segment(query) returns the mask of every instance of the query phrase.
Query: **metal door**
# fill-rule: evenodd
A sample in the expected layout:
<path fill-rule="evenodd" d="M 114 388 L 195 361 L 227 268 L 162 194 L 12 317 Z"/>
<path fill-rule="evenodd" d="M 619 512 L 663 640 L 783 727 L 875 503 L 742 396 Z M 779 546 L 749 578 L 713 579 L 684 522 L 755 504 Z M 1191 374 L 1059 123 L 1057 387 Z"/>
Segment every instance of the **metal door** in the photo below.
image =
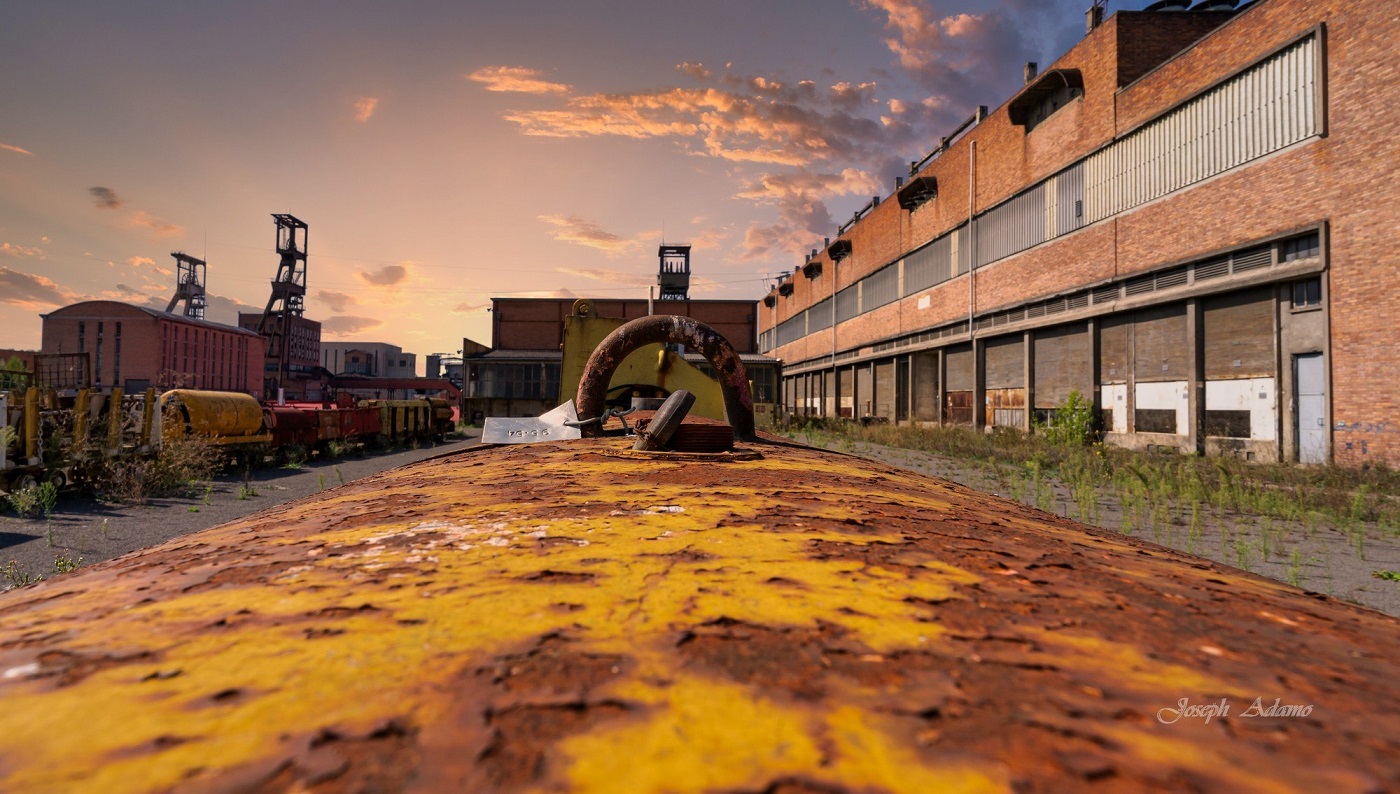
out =
<path fill-rule="evenodd" d="M 1302 463 L 1322 464 L 1327 462 L 1326 393 L 1326 383 L 1322 353 L 1294 356 L 1294 367 L 1296 395 L 1295 434 L 1298 444 L 1298 460 Z"/>

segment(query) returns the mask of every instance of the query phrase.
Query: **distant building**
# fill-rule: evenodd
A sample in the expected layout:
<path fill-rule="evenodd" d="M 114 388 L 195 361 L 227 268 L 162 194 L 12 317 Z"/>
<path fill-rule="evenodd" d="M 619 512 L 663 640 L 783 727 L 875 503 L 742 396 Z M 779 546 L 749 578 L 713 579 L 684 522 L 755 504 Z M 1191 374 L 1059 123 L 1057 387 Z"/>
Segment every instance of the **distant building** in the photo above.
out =
<path fill-rule="evenodd" d="M 92 387 L 108 390 L 117 385 L 130 393 L 153 387 L 158 389 L 189 388 L 243 392 L 261 397 L 263 386 L 264 339 L 248 330 L 113 301 L 90 301 L 69 305 L 42 316 L 42 353 L 84 353 L 89 356 Z"/>
<path fill-rule="evenodd" d="M 264 380 L 268 398 L 275 397 L 278 386 L 282 387 L 288 400 L 318 400 L 322 399 L 320 364 L 321 326 L 319 322 L 297 315 L 288 314 L 284 316 L 289 323 L 285 359 L 287 369 L 285 379 L 279 385 L 278 375 L 283 352 L 269 346 L 264 357 Z M 262 318 L 262 312 L 239 313 L 239 326 L 252 332 L 256 330 Z M 272 345 L 271 339 L 276 339 L 282 317 L 274 316 L 271 321 L 270 337 L 263 337 L 266 345 Z"/>
<path fill-rule="evenodd" d="M 338 342 L 321 344 L 320 365 L 332 375 L 350 374 L 384 378 L 416 378 L 416 354 L 405 352 L 399 346 L 378 342 Z"/>

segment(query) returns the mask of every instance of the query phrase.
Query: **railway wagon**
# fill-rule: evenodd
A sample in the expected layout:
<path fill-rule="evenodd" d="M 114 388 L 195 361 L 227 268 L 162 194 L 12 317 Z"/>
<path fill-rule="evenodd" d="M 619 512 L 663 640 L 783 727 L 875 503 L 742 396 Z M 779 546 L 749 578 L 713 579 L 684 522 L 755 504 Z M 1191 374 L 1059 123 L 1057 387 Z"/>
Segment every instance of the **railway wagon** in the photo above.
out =
<path fill-rule="evenodd" d="M 731 421 L 743 442 L 723 454 L 635 452 L 631 440 L 608 437 L 467 450 L 405 467 L 0 597 L 0 697 L 23 728 L 0 732 L 0 790 L 176 790 L 773 792 L 982 791 L 1379 791 L 1400 789 L 1400 621 L 1349 604 L 882 464 L 751 435 L 752 415 Z"/>
<path fill-rule="evenodd" d="M 435 420 L 433 407 L 427 399 L 415 400 L 370 400 L 362 401 L 361 405 L 378 410 L 380 419 L 380 434 L 387 440 L 395 441 L 429 437 L 434 434 Z"/>

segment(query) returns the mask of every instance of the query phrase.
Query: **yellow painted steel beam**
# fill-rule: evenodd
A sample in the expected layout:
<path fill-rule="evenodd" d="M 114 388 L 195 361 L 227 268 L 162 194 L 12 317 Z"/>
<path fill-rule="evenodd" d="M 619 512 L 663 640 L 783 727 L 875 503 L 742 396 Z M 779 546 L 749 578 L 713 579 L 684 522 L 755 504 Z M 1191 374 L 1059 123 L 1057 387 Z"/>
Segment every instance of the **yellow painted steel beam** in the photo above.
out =
<path fill-rule="evenodd" d="M 25 393 L 23 407 L 23 448 L 27 463 L 38 457 L 39 445 L 40 412 L 39 407 L 39 390 L 35 387 L 29 387 Z"/>
<path fill-rule="evenodd" d="M 0 734 L 0 791 L 314 790 L 745 791 L 1065 791 L 1096 784 L 1114 790 L 1357 791 L 1400 788 L 1400 685 L 1392 673 L 1400 651 L 1400 623 L 1386 616 L 880 464 L 776 442 L 740 446 L 741 455 L 633 456 L 617 438 L 483 449 L 399 469 L 0 597 L 0 700 L 17 723 Z M 1256 698 L 1311 707 L 1301 719 L 1240 717 Z M 1169 718 L 1182 700 L 1235 704 L 1230 719 Z"/>

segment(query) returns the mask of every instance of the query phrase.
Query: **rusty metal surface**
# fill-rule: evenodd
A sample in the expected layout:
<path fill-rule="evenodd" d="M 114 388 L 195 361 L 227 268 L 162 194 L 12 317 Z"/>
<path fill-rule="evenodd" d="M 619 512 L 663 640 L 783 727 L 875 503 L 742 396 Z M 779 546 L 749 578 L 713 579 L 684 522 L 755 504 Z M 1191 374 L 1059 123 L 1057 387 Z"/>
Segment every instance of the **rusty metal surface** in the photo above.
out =
<path fill-rule="evenodd" d="M 0 738 L 0 791 L 447 790 L 796 792 L 1154 790 L 1347 792 L 1400 788 L 1400 622 L 1378 614 L 866 460 L 775 443 L 744 444 L 738 454 L 701 461 L 631 453 L 621 438 L 483 449 L 400 469 L 0 597 L 0 698 L 8 714 Z M 1227 718 L 1158 720 L 1182 700 L 1234 704 Z M 1307 718 L 1242 717 L 1254 699 L 1312 706 Z"/>
<path fill-rule="evenodd" d="M 575 403 L 581 420 L 602 415 L 608 387 L 615 369 L 630 353 L 648 344 L 667 343 L 683 344 L 689 349 L 701 354 L 715 370 L 723 396 L 726 420 L 734 427 L 735 437 L 746 440 L 754 438 L 753 402 L 746 373 L 739 355 L 727 339 L 707 325 L 688 317 L 672 316 L 650 316 L 627 322 L 608 335 L 593 351 L 580 379 Z"/>

